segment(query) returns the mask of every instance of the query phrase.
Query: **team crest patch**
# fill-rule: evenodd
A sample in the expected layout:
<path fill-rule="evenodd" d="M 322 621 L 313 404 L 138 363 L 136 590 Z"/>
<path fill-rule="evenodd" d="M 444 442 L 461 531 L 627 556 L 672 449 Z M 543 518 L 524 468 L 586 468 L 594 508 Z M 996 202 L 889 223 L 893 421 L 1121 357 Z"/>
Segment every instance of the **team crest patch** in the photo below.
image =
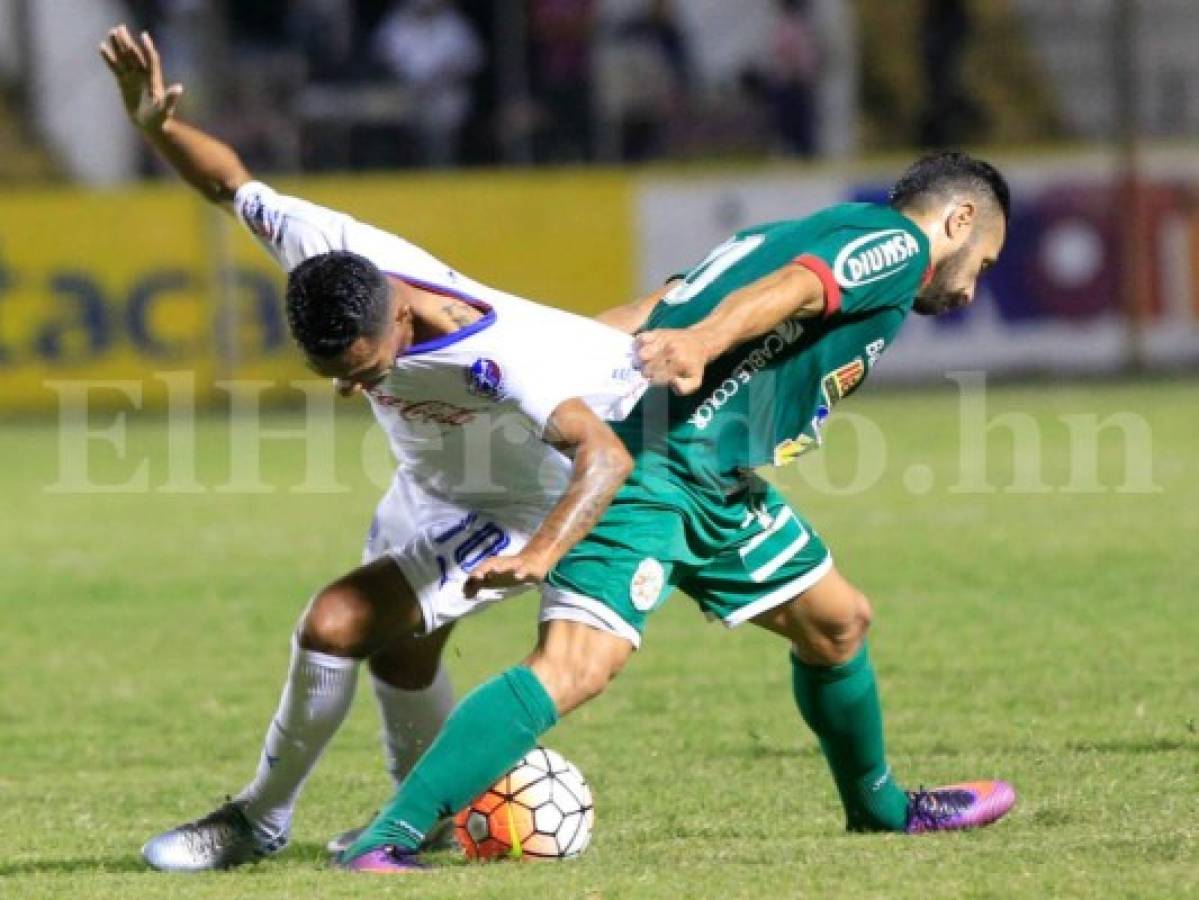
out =
<path fill-rule="evenodd" d="M 860 357 L 826 375 L 822 385 L 829 398 L 830 404 L 835 403 L 849 394 L 860 385 L 865 375 L 866 367 L 864 362 Z"/>
<path fill-rule="evenodd" d="M 647 612 L 653 609 L 657 602 L 664 585 L 665 575 L 662 564 L 654 558 L 646 558 L 639 565 L 632 578 L 630 585 L 630 598 L 635 608 L 641 612 Z"/>
<path fill-rule="evenodd" d="M 466 382 L 468 391 L 474 395 L 495 401 L 500 400 L 503 396 L 503 374 L 499 365 L 493 359 L 481 358 L 474 361 L 466 371 Z"/>

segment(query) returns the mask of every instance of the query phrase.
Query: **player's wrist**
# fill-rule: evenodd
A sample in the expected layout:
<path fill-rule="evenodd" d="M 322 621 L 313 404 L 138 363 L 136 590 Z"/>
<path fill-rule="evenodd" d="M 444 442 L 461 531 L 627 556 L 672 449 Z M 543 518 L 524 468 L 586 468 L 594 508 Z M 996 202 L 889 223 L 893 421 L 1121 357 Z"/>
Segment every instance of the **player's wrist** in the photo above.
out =
<path fill-rule="evenodd" d="M 171 117 L 165 117 L 146 122 L 141 127 L 142 131 L 149 137 L 162 139 L 169 138 L 176 129 L 176 121 Z"/>
<path fill-rule="evenodd" d="M 144 121 L 134 118 L 133 123 L 137 130 L 146 141 L 153 145 L 157 145 L 165 140 L 167 136 L 165 123 L 161 122 Z"/>
<path fill-rule="evenodd" d="M 524 569 L 539 580 L 545 576 L 557 561 L 561 554 L 556 554 L 549 548 L 539 548 L 531 541 L 520 553 Z"/>
<path fill-rule="evenodd" d="M 525 558 L 530 570 L 539 577 L 544 577 L 557 561 L 561 554 L 556 554 L 546 551 L 541 552 L 536 552 Z"/>
<path fill-rule="evenodd" d="M 725 344 L 720 334 L 712 329 L 710 325 L 701 322 L 686 329 L 701 351 L 704 364 L 710 363 L 715 359 L 726 349 Z"/>

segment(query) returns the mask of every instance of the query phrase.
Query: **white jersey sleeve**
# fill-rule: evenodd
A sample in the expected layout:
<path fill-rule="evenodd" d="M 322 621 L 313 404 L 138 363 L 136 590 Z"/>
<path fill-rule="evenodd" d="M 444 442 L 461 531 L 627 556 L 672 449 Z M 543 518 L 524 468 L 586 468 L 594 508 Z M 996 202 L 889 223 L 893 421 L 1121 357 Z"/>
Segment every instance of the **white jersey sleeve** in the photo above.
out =
<path fill-rule="evenodd" d="M 547 424 L 558 406 L 573 398 L 580 399 L 604 420 L 619 420 L 625 417 L 644 389 L 644 382 L 635 371 L 631 337 L 618 332 L 606 335 L 597 327 L 589 345 L 573 340 L 574 335 L 542 335 L 549 340 L 537 342 L 538 350 L 524 354 L 508 368 L 507 395 L 531 421 L 536 436 L 542 439 Z"/>
<path fill-rule="evenodd" d="M 384 272 L 436 284 L 444 283 L 450 273 L 446 265 L 422 249 L 399 237 L 357 220 L 351 216 L 299 198 L 279 193 L 262 182 L 250 181 L 237 190 L 233 203 L 235 216 L 288 273 L 309 257 L 336 251 L 353 252 L 368 259 Z"/>
<path fill-rule="evenodd" d="M 346 232 L 356 224 L 351 217 L 297 198 L 280 194 L 261 182 L 251 181 L 239 188 L 234 199 L 234 211 L 237 218 L 285 270 L 289 271 L 309 257 L 346 248 Z"/>
<path fill-rule="evenodd" d="M 474 362 L 484 370 L 470 376 L 499 379 L 498 393 L 527 420 L 529 428 L 537 439 L 544 438 L 546 426 L 557 408 L 572 397 L 583 401 L 603 420 L 616 421 L 626 418 L 649 384 L 637 368 L 633 337 L 600 322 L 485 288 L 478 299 L 491 305 L 498 320 L 493 327 L 482 329 L 477 341 L 462 343 L 462 352 L 481 351 Z M 489 371 L 488 361 L 498 364 L 499 371 Z"/>

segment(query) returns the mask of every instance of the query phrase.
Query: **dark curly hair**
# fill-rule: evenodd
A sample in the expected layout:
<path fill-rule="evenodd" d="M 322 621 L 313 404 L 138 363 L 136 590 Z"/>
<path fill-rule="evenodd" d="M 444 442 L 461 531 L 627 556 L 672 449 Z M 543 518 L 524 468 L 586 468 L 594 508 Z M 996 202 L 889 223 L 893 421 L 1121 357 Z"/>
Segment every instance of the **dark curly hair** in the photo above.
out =
<path fill-rule="evenodd" d="M 1004 176 L 992 165 L 962 152 L 946 151 L 927 156 L 914 163 L 899 179 L 890 192 L 889 203 L 894 209 L 921 208 L 935 200 L 948 201 L 955 192 L 968 192 L 982 199 L 991 199 L 1002 212 L 1005 222 L 1010 218 L 1011 204 L 1010 188 Z"/>
<path fill-rule="evenodd" d="M 306 259 L 289 274 L 286 292 L 287 317 L 292 336 L 305 353 L 312 357 L 329 358 L 339 355 L 360 337 L 375 337 L 383 332 L 389 310 L 390 290 L 386 278 L 376 266 L 364 257 L 350 252 L 330 252 Z"/>

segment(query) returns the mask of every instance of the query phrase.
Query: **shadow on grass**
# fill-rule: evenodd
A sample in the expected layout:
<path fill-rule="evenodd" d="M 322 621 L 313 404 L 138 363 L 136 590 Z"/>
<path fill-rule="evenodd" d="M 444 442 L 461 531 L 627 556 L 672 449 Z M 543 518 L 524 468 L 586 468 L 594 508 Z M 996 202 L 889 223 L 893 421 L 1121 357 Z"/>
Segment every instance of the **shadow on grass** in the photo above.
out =
<path fill-rule="evenodd" d="M 1036 826 L 1050 828 L 1066 827 L 1073 824 L 1076 820 L 1076 816 L 1069 809 L 1058 807 L 1048 807 L 1035 810 L 1030 819 Z"/>
<path fill-rule="evenodd" d="M 279 861 L 294 863 L 301 862 L 309 864 L 316 868 L 333 868 L 333 859 L 327 851 L 324 843 L 312 842 L 291 842 L 278 858 Z M 271 860 L 266 860 L 265 864 L 270 865 Z"/>
<path fill-rule="evenodd" d="M 97 857 L 79 857 L 60 859 L 37 859 L 18 862 L 0 862 L 0 877 L 37 874 L 124 873 L 150 871 L 138 853 L 117 856 Z"/>
<path fill-rule="evenodd" d="M 1145 754 L 1174 752 L 1196 746 L 1195 742 L 1169 738 L 1158 738 L 1156 739 L 1131 739 L 1100 741 L 1073 741 L 1066 744 L 1067 749 L 1077 752 L 1122 753 Z"/>
<path fill-rule="evenodd" d="M 35 859 L 17 862 L 0 862 L 0 878 L 24 875 L 43 874 L 123 874 L 144 872 L 170 878 L 165 873 L 154 873 L 137 852 L 119 855 L 65 858 L 61 859 Z M 237 869 L 240 874 L 255 872 L 268 874 L 280 864 L 309 865 L 315 868 L 332 868 L 329 857 L 323 844 L 314 842 L 298 842 L 290 845 L 280 856 L 266 859 Z"/>
<path fill-rule="evenodd" d="M 778 745 L 755 743 L 732 748 L 723 753 L 713 753 L 714 756 L 737 758 L 764 759 L 801 759 L 822 756 L 819 747 L 813 746 Z"/>

